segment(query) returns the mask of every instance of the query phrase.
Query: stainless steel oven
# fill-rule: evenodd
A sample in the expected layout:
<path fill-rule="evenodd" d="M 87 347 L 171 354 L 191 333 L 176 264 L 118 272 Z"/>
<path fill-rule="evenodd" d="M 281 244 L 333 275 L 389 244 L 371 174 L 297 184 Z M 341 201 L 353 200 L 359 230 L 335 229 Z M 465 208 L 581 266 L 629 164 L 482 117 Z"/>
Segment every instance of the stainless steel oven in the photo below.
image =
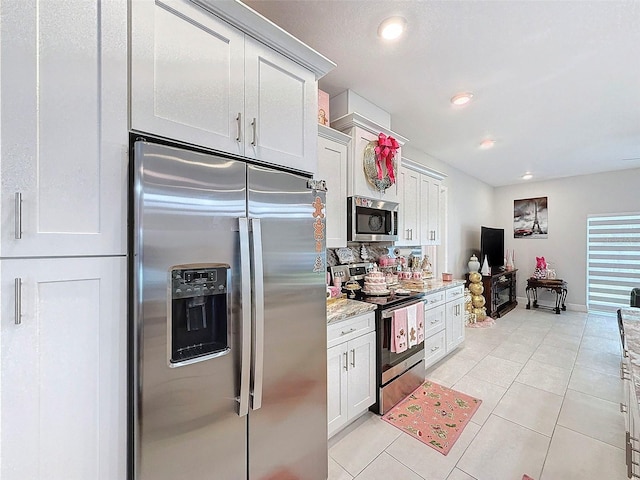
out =
<path fill-rule="evenodd" d="M 395 310 L 417 304 L 421 304 L 419 308 L 423 308 L 423 299 L 414 297 L 405 301 L 394 302 L 393 306 L 376 311 L 377 361 L 377 402 L 371 409 L 380 415 L 384 414 L 396 404 L 419 386 L 426 378 L 425 364 L 424 341 L 400 353 L 391 352 L 391 329 L 393 314 Z"/>
<path fill-rule="evenodd" d="M 348 240 L 368 242 L 373 241 L 395 241 L 399 238 L 397 233 L 399 204 L 382 200 L 356 196 L 347 197 L 347 220 Z"/>

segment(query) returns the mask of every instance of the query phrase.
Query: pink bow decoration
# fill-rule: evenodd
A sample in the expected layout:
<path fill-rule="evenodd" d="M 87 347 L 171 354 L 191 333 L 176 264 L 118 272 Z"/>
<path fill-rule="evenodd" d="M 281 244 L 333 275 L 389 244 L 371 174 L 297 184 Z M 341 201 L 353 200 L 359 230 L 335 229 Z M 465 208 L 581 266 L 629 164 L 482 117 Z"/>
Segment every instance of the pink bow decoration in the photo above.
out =
<path fill-rule="evenodd" d="M 385 162 L 386 167 L 389 178 L 391 180 L 392 184 L 395 183 L 395 178 L 393 164 L 393 160 L 396 152 L 399 147 L 398 142 L 393 137 L 387 136 L 383 133 L 379 133 L 378 146 L 375 147 L 377 175 L 379 180 L 383 179 L 382 166 L 382 162 Z"/>

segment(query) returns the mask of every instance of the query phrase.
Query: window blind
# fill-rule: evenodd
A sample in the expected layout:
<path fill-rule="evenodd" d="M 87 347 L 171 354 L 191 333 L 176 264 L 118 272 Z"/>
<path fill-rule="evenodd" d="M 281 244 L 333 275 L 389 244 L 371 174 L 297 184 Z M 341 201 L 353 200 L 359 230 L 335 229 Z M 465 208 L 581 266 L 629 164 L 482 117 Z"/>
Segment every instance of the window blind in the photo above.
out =
<path fill-rule="evenodd" d="M 589 312 L 615 313 L 617 309 L 629 306 L 631 288 L 640 287 L 640 213 L 633 214 L 605 215 L 593 215 L 588 217 L 587 222 L 587 307 Z"/>

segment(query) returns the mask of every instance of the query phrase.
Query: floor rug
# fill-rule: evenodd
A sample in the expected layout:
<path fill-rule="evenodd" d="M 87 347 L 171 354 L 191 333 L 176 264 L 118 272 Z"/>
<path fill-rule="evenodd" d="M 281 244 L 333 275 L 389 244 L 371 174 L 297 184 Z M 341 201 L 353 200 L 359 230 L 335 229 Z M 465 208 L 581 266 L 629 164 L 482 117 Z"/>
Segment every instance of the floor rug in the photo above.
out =
<path fill-rule="evenodd" d="M 480 406 L 481 400 L 448 388 L 427 380 L 419 387 L 381 418 L 386 421 L 445 455 L 449 452 L 472 416 Z"/>

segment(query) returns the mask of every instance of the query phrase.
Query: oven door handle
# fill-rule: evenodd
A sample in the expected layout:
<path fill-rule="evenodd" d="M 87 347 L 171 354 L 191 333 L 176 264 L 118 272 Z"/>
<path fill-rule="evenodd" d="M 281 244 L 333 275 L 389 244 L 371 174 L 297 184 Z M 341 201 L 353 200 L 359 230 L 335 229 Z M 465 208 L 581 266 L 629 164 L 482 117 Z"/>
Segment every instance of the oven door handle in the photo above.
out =
<path fill-rule="evenodd" d="M 424 303 L 422 299 L 406 304 L 404 304 L 395 308 L 381 311 L 383 319 L 388 318 L 392 318 L 393 314 L 394 311 L 397 310 L 411 306 L 415 305 L 419 303 Z"/>

